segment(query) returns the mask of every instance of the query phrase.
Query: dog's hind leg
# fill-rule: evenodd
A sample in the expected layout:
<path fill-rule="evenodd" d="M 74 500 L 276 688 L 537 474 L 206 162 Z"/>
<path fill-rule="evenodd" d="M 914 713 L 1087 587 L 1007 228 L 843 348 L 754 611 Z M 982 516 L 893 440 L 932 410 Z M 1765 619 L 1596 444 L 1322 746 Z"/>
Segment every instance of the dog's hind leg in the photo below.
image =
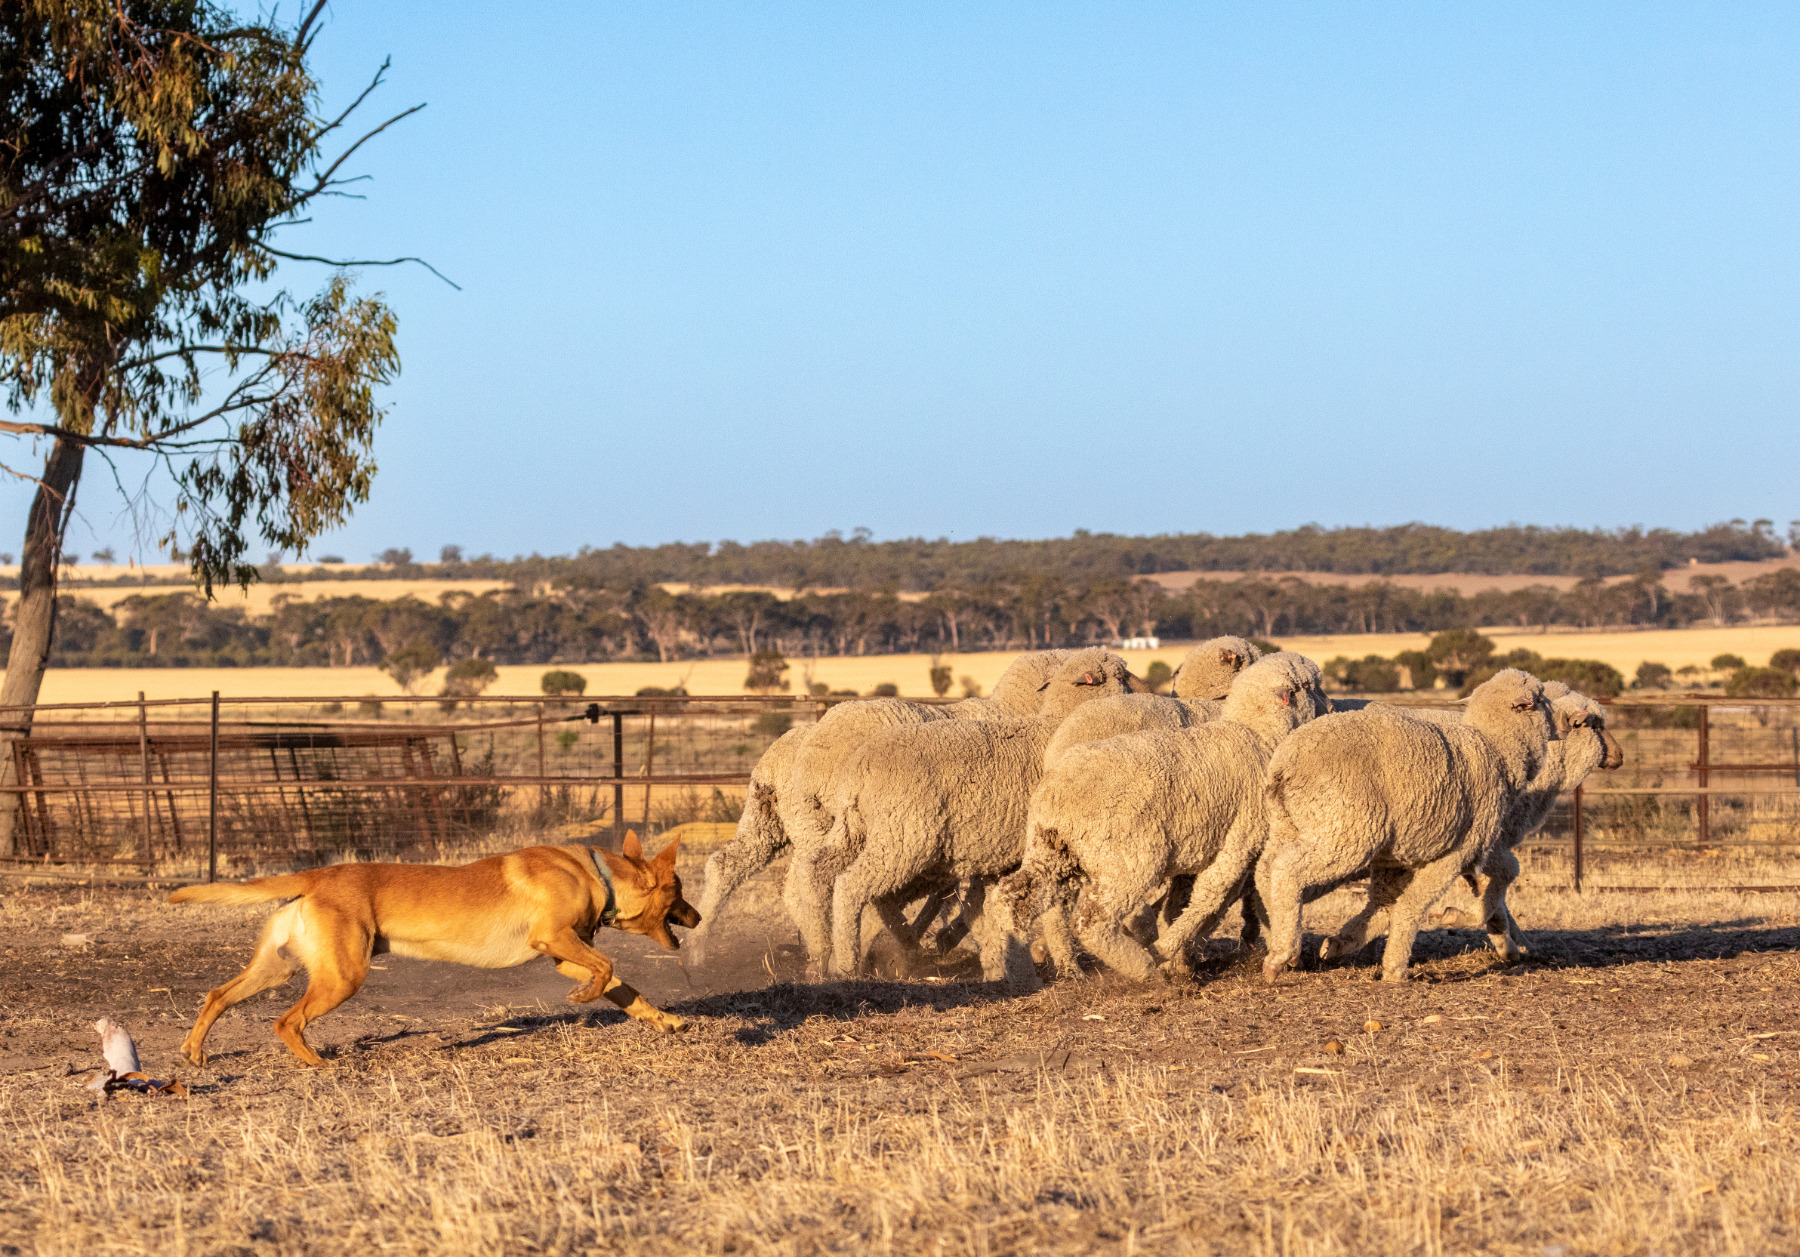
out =
<path fill-rule="evenodd" d="M 304 1028 L 356 994 L 367 976 L 374 937 L 366 923 L 344 914 L 316 908 L 304 914 L 305 934 L 293 940 L 309 972 L 309 983 L 301 999 L 275 1022 L 274 1030 L 298 1059 L 309 1066 L 323 1066 L 326 1062 L 304 1041 Z"/>
<path fill-rule="evenodd" d="M 261 992 L 287 982 L 300 967 L 280 950 L 287 940 L 286 928 L 297 905 L 279 911 L 271 918 L 252 960 L 241 972 L 228 982 L 209 992 L 194 1025 L 182 1043 L 180 1051 L 184 1059 L 197 1066 L 205 1065 L 207 1058 L 204 1045 L 209 1029 L 221 1014 L 232 1006 Z"/>

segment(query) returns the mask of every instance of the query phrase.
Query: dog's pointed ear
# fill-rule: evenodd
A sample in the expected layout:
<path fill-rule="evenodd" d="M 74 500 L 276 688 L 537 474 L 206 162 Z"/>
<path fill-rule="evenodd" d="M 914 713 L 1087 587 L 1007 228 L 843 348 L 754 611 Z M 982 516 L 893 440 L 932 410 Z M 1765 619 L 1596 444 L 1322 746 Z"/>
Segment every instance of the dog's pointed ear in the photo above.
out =
<path fill-rule="evenodd" d="M 672 872 L 675 867 L 681 839 L 677 838 L 666 846 L 651 863 L 652 869 L 660 873 L 665 871 Z"/>
<path fill-rule="evenodd" d="M 632 860 L 640 860 L 644 858 L 641 844 L 635 830 L 627 830 L 621 849 L 623 854 Z"/>

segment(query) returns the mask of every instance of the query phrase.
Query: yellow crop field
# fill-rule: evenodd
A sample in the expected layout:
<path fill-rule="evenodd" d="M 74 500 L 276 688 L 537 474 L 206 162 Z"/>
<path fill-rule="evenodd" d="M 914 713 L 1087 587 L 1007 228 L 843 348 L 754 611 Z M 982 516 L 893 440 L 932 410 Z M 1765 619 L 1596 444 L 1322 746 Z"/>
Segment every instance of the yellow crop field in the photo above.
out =
<path fill-rule="evenodd" d="M 141 689 L 150 698 L 196 697 L 218 689 L 224 697 L 400 695 L 404 693 L 387 675 L 372 667 L 326 668 L 60 669 L 46 675 L 43 702 L 84 702 L 133 699 Z M 1800 648 L 1800 626 L 1775 626 L 1615 633 L 1490 633 L 1502 652 L 1523 646 L 1547 657 L 1591 658 L 1609 663 L 1629 677 L 1641 661 L 1654 660 L 1675 668 L 1690 664 L 1704 668 L 1718 653 L 1733 653 L 1760 665 L 1777 649 Z M 646 686 L 685 686 L 692 695 L 741 695 L 746 666 L 740 657 L 667 663 L 604 663 L 554 666 L 578 672 L 587 679 L 589 695 L 629 695 Z M 805 672 L 832 688 L 867 693 L 879 684 L 894 683 L 906 696 L 929 696 L 930 655 L 917 654 L 792 660 L 789 676 L 792 693 L 804 692 Z M 1339 654 L 1354 657 L 1423 648 L 1430 639 L 1424 634 L 1373 634 L 1285 638 L 1279 643 L 1322 662 Z M 990 652 L 942 656 L 958 681 L 968 675 L 987 693 L 1017 652 Z M 546 665 L 502 666 L 493 694 L 537 694 Z M 1121 651 L 1140 675 L 1157 658 L 1177 666 L 1187 647 L 1168 646 L 1155 651 Z M 441 686 L 441 671 L 416 685 L 417 694 L 435 694 Z"/>
<path fill-rule="evenodd" d="M 241 608 L 253 616 L 268 614 L 274 599 L 285 596 L 305 601 L 356 596 L 385 601 L 411 596 L 433 604 L 445 593 L 459 591 L 477 595 L 512 587 L 508 580 L 465 580 L 405 580 L 383 581 L 355 580 L 274 583 L 254 583 L 247 592 L 235 586 L 215 588 L 215 602 L 219 608 Z M 74 587 L 66 590 L 75 598 L 93 602 L 109 612 L 122 600 L 137 595 L 156 596 L 193 591 L 191 586 L 132 586 Z M 10 593 L 3 597 L 8 604 L 18 596 Z"/>

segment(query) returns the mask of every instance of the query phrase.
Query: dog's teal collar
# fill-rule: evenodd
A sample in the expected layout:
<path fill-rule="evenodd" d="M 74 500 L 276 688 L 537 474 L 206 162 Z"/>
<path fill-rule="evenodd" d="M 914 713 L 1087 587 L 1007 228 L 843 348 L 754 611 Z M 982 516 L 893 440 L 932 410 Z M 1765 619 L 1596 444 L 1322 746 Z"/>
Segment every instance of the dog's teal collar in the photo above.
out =
<path fill-rule="evenodd" d="M 618 914 L 617 902 L 611 872 L 596 850 L 589 848 L 590 857 L 596 872 L 605 888 L 606 898 L 599 919 L 599 924 L 603 927 L 612 927 Z"/>

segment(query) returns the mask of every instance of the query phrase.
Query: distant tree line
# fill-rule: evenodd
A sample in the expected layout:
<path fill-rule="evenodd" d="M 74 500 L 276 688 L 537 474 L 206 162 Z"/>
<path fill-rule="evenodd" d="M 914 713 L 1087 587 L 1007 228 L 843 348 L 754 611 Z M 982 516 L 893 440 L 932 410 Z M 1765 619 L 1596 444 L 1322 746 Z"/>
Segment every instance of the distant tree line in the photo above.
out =
<path fill-rule="evenodd" d="M 410 550 L 390 549 L 378 556 L 379 567 L 284 573 L 275 561 L 261 569 L 265 580 L 432 577 L 501 579 L 520 585 L 603 590 L 630 589 L 661 582 L 700 585 L 762 585 L 783 588 L 923 592 L 974 588 L 1035 577 L 1072 585 L 1173 571 L 1308 572 L 1382 576 L 1448 573 L 1613 577 L 1683 565 L 1780 557 L 1787 549 L 1771 520 L 1725 522 L 1693 532 L 1636 528 L 1612 530 L 1514 526 L 1467 532 L 1415 523 L 1393 527 L 1325 528 L 1314 525 L 1273 533 L 1220 538 L 1205 533 L 1134 537 L 1077 531 L 1072 537 L 1039 541 L 914 539 L 876 542 L 862 529 L 846 538 L 835 531 L 815 540 L 668 544 L 650 547 L 584 548 L 573 556 L 465 557 L 460 546 L 445 546 L 436 563 L 416 562 Z M 1789 527 L 1789 539 L 1800 536 L 1799 522 Z"/>
<path fill-rule="evenodd" d="M 342 597 L 308 600 L 277 597 L 272 612 L 259 616 L 205 602 L 190 593 L 138 594 L 121 600 L 110 614 L 89 600 L 62 595 L 53 662 L 59 666 L 345 666 L 378 664 L 413 646 L 426 646 L 443 662 L 477 658 L 497 664 L 542 664 L 620 659 L 670 660 L 775 651 L 786 657 L 1047 648 L 1154 635 L 1176 640 L 1231 634 L 1269 638 L 1295 635 L 1503 628 L 1723 625 L 1745 620 L 1800 621 L 1800 570 L 1782 569 L 1739 585 L 1702 577 L 1695 592 L 1671 592 L 1656 569 L 1610 585 L 1591 577 L 1565 593 L 1548 586 L 1462 596 L 1452 591 L 1418 591 L 1375 580 L 1359 586 L 1316 585 L 1295 578 L 1201 581 L 1192 589 L 1169 595 L 1152 582 L 1112 578 L 1071 582 L 1046 575 L 940 590 L 920 599 L 865 592 L 807 594 L 785 601 L 760 591 L 674 595 L 653 584 L 622 589 L 568 588 L 553 592 L 449 593 L 436 601 Z"/>

